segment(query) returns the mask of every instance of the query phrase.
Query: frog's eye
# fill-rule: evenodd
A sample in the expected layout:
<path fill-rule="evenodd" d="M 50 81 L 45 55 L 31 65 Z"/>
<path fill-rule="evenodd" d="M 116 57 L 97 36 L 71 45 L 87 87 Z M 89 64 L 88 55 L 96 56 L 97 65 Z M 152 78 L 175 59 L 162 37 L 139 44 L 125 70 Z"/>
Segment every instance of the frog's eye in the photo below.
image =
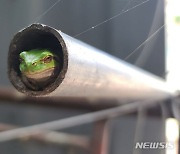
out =
<path fill-rule="evenodd" d="M 32 65 L 35 66 L 38 64 L 35 62 L 33 62 Z"/>
<path fill-rule="evenodd" d="M 53 56 L 49 55 L 47 56 L 44 58 L 43 59 L 44 64 L 45 63 L 49 63 L 53 60 Z"/>

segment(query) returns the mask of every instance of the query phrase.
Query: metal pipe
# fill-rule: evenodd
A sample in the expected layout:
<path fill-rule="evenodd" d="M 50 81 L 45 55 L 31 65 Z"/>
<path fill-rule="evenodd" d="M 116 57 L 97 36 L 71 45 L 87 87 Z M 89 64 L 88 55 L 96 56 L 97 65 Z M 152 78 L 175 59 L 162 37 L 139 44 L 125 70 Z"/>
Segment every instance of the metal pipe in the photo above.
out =
<path fill-rule="evenodd" d="M 94 125 L 92 140 L 91 147 L 92 147 L 91 149 L 91 153 L 94 154 L 108 154 L 109 148 L 110 134 L 110 123 L 108 119 L 104 119 L 106 120 L 97 121 Z"/>
<path fill-rule="evenodd" d="M 18 91 L 12 88 L 2 87 L 0 89 L 0 104 L 5 104 L 9 103 L 13 105 L 18 105 L 22 106 L 27 105 L 25 106 L 30 105 L 42 107 L 62 108 L 75 109 L 79 109 L 87 111 L 92 111 L 104 109 L 116 106 L 118 105 L 118 101 L 116 100 L 108 100 L 104 99 L 94 100 L 90 100 L 86 98 L 74 97 L 61 97 L 61 99 L 60 99 L 53 97 L 33 97 L 27 96 L 21 93 L 17 92 Z M 110 101 L 111 103 L 108 102 Z"/>
<path fill-rule="evenodd" d="M 70 146 L 82 148 L 86 150 L 88 150 L 89 149 L 90 141 L 86 136 L 70 134 L 61 132 L 53 131 L 43 131 L 36 134 L 29 134 L 24 137 L 22 136 L 18 139 L 21 141 L 29 141 L 33 140 L 38 141 L 42 143 L 46 143 L 59 145 L 66 146 Z M 17 129 L 18 128 L 17 126 L 1 123 L 0 124 L 0 132 L 1 132 L 9 130 Z"/>
<path fill-rule="evenodd" d="M 90 100 L 107 99 L 114 99 L 121 103 L 149 99 L 163 99 L 172 95 L 174 91 L 169 89 L 163 80 L 153 75 L 112 56 L 105 53 L 93 47 L 71 37 L 51 27 L 40 24 L 32 24 L 32 25 L 18 32 L 14 37 L 10 45 L 8 59 L 8 71 L 10 80 L 17 90 L 31 96 L 41 96 L 66 97 L 82 97 Z M 54 50 L 63 61 L 62 68 L 57 77 L 52 83 L 40 91 L 30 90 L 22 81 L 21 74 L 19 68 L 19 53 L 24 50 L 29 50 L 36 48 L 48 48 Z"/>
<path fill-rule="evenodd" d="M 8 141 L 11 140 L 27 136 L 30 134 L 33 135 L 33 134 L 37 134 L 43 131 L 53 131 L 57 130 L 64 129 L 77 126 L 84 124 L 95 122 L 102 120 L 112 119 L 113 118 L 120 117 L 120 116 L 132 113 L 138 110 L 139 107 L 146 109 L 147 107 L 151 107 L 161 102 L 149 101 L 145 101 L 143 102 L 137 102 L 129 103 L 115 107 L 110 109 L 106 109 L 101 111 L 98 111 L 90 113 L 79 115 L 58 120 L 53 121 L 44 123 L 15 129 L 2 132 L 0 132 L 0 142 Z"/>

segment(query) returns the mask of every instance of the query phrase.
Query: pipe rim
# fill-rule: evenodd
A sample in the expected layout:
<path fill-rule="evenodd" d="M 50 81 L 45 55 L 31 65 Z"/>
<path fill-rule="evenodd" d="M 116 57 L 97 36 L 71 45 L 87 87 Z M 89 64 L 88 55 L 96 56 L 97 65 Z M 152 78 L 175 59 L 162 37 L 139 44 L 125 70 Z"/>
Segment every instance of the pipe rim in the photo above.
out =
<path fill-rule="evenodd" d="M 66 44 L 64 40 L 59 31 L 49 26 L 44 25 L 40 24 L 33 24 L 27 27 L 28 28 L 23 29 L 16 34 L 15 35 L 11 41 L 9 48 L 8 57 L 8 74 L 10 81 L 13 85 L 18 91 L 30 96 L 42 96 L 50 93 L 54 91 L 62 82 L 65 77 L 68 67 L 68 53 Z M 27 40 L 28 35 L 33 35 L 33 31 L 34 32 L 35 37 L 37 35 L 38 37 L 38 34 L 35 34 L 36 33 L 40 32 L 39 36 L 42 32 L 42 36 L 45 33 L 50 36 L 57 40 L 61 49 L 62 52 L 58 54 L 62 54 L 63 56 L 63 62 L 62 67 L 56 78 L 54 79 L 52 83 L 51 83 L 47 86 L 41 91 L 37 91 L 30 89 L 24 84 L 20 75 L 20 72 L 18 62 L 20 60 L 16 59 L 19 57 L 20 49 L 24 47 L 22 44 L 23 40 L 27 45 L 28 40 L 28 38 Z M 37 41 L 38 43 L 38 40 L 34 40 Z"/>

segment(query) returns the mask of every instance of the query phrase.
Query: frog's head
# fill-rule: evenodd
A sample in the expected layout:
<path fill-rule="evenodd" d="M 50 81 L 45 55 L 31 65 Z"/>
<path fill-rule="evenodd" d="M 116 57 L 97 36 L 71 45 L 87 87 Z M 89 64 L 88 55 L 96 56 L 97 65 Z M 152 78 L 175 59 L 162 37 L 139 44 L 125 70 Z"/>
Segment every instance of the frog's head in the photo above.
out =
<path fill-rule="evenodd" d="M 53 74 L 55 69 L 58 65 L 57 57 L 54 53 L 49 50 L 45 49 L 35 49 L 28 51 L 24 51 L 20 53 L 19 58 L 20 56 L 20 63 L 19 68 L 22 74 L 23 74 L 28 78 L 40 80 L 39 79 L 50 77 Z"/>

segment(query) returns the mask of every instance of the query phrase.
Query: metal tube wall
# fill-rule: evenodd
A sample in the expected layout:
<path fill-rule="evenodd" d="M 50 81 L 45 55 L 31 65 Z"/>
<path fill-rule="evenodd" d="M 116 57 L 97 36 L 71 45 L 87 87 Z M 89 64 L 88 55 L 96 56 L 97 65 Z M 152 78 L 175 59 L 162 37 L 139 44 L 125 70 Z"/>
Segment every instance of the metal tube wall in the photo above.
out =
<path fill-rule="evenodd" d="M 51 27 L 39 24 L 34 24 L 19 32 L 15 35 L 11 43 L 9 50 L 9 58 L 8 63 L 9 69 L 9 76 L 12 83 L 19 91 L 32 96 L 39 96 L 66 97 L 84 97 L 92 100 L 101 99 L 112 99 L 117 100 L 120 102 L 128 102 L 137 100 L 152 99 L 161 99 L 166 98 L 174 93 L 174 91 L 169 89 L 164 81 L 157 77 L 125 62 L 101 51 L 93 47 L 75 39 Z M 41 48 L 48 43 L 43 42 L 44 35 L 46 35 L 47 40 L 45 41 L 49 42 L 49 47 L 56 46 L 53 41 L 54 37 L 59 44 L 61 50 L 57 50 L 63 55 L 63 68 L 61 72 L 55 81 L 51 85 L 47 87 L 42 91 L 34 91 L 29 89 L 22 83 L 20 74 L 18 68 L 18 60 L 17 58 L 22 49 L 26 49 Z M 40 42 L 38 47 L 38 42 Z"/>

